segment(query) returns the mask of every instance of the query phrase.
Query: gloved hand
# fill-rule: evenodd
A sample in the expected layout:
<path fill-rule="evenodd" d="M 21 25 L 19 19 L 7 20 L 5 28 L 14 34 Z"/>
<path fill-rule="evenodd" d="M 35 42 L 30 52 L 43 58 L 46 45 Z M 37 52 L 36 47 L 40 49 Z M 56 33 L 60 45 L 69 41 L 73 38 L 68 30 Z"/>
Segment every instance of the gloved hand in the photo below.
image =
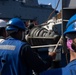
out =
<path fill-rule="evenodd" d="M 54 60 L 56 56 L 56 52 L 48 52 L 48 55 L 52 57 L 53 61 Z"/>

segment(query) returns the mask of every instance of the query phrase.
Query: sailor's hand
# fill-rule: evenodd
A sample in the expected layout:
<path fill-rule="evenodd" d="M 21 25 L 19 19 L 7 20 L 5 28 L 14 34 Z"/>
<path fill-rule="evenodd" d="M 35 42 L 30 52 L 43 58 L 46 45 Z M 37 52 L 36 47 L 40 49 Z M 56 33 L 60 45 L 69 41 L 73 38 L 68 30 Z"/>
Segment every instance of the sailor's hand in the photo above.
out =
<path fill-rule="evenodd" d="M 56 56 L 56 52 L 48 52 L 48 55 L 52 57 L 53 61 L 54 60 Z"/>

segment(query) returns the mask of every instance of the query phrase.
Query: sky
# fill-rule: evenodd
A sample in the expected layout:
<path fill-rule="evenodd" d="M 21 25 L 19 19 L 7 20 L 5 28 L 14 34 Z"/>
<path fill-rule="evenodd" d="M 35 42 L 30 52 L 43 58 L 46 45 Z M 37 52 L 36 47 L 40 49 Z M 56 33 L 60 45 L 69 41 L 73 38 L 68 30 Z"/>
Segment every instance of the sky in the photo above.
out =
<path fill-rule="evenodd" d="M 56 7 L 58 0 L 38 0 L 38 3 L 41 4 L 47 4 L 48 5 L 50 3 L 54 9 Z M 57 9 L 59 12 L 62 8 L 62 4 L 61 6 L 62 3 L 61 0 L 60 1 Z"/>

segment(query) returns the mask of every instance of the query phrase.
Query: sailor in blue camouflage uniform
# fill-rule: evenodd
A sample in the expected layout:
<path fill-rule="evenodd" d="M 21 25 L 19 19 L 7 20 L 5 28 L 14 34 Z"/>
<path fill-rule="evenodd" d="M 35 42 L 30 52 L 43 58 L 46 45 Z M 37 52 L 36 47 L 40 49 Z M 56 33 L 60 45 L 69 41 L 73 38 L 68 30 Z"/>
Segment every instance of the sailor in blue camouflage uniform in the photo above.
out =
<path fill-rule="evenodd" d="M 0 74 L 3 75 L 32 75 L 32 70 L 33 70 L 38 73 L 43 71 L 50 67 L 51 63 L 50 62 L 52 61 L 52 57 L 48 57 L 48 58 L 47 62 L 43 61 L 39 55 L 32 50 L 30 46 L 27 42 L 23 42 L 25 35 L 25 30 L 26 28 L 23 22 L 18 18 L 13 18 L 7 22 L 7 25 L 6 30 L 9 36 L 3 41 L 0 42 Z M 53 56 L 55 54 L 54 52 Z"/>
<path fill-rule="evenodd" d="M 70 56 L 70 60 L 68 61 L 70 61 L 66 67 L 55 69 L 50 69 L 39 74 L 42 75 L 76 75 L 76 14 L 70 18 L 66 26 L 66 30 L 63 35 L 64 35 L 64 36 L 66 40 L 66 45 L 68 52 L 69 50 Z"/>

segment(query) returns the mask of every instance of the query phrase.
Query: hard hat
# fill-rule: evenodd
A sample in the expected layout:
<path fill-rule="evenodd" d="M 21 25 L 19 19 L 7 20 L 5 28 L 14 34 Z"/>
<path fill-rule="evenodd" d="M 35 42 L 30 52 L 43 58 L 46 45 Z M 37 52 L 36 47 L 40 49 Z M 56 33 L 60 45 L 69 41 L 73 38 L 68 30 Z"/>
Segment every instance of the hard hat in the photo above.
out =
<path fill-rule="evenodd" d="M 16 30 L 15 31 L 19 29 L 23 30 L 23 32 L 26 28 L 24 23 L 18 18 L 13 18 L 7 22 L 7 26 L 6 29 L 7 31 L 11 31 L 14 30 L 12 31 Z"/>
<path fill-rule="evenodd" d="M 0 19 L 0 28 L 5 27 L 6 27 L 6 22 L 4 20 Z"/>
<path fill-rule="evenodd" d="M 66 31 L 64 33 L 65 36 L 67 33 L 76 32 L 76 14 L 70 18 L 66 26 Z"/>

